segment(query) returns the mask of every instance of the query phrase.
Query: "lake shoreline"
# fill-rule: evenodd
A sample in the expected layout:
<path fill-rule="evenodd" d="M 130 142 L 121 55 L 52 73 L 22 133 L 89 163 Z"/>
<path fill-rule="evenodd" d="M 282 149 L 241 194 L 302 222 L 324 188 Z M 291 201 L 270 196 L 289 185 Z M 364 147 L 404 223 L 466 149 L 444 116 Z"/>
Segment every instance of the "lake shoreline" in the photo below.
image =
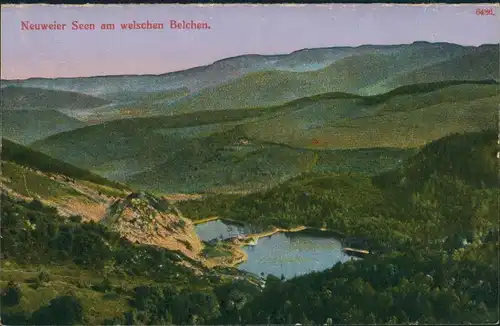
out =
<path fill-rule="evenodd" d="M 217 216 L 212 216 L 214 217 L 208 217 L 203 219 L 197 220 L 192 220 L 193 225 L 197 225 L 207 223 L 213 221 L 219 220 L 221 218 Z"/>
<path fill-rule="evenodd" d="M 264 237 L 268 237 L 280 232 L 287 233 L 291 233 L 304 231 L 308 231 L 322 233 L 330 233 L 334 236 L 341 239 L 345 238 L 347 236 L 345 234 L 337 230 L 325 228 L 310 227 L 303 225 L 291 228 L 282 228 L 274 227 L 273 229 L 261 232 L 254 233 L 241 236 L 242 238 L 247 239 L 259 239 Z M 244 222 L 221 217 L 217 216 L 210 217 L 194 221 L 193 222 L 194 225 L 198 225 L 210 222 L 219 220 L 223 222 L 225 221 L 231 224 L 241 225 L 243 226 L 249 224 Z"/>
<path fill-rule="evenodd" d="M 210 222 L 219 220 L 222 221 L 226 221 L 231 224 L 241 225 L 245 225 L 247 224 L 241 221 L 234 220 L 227 218 L 222 218 L 219 216 L 212 216 L 210 217 L 205 218 L 198 220 L 191 220 L 194 226 L 195 225 L 204 224 Z"/>
<path fill-rule="evenodd" d="M 266 237 L 270 237 L 278 233 L 293 233 L 307 231 L 322 233 L 325 235 L 329 233 L 340 240 L 346 237 L 346 235 L 339 231 L 325 228 L 308 227 L 304 225 L 286 229 L 287 228 L 278 228 L 276 227 L 271 230 L 245 235 L 237 236 L 229 240 L 234 246 L 231 251 L 232 256 L 236 258 L 236 260 L 229 263 L 225 263 L 218 265 L 225 267 L 236 267 L 248 260 L 248 255 L 243 248 L 249 246 L 249 242 L 253 240 L 257 241 L 262 238 Z M 241 225 L 246 225 L 246 223 L 216 216 L 215 216 L 193 221 L 193 225 L 198 225 L 219 220 L 223 222 L 226 221 L 229 223 Z"/>

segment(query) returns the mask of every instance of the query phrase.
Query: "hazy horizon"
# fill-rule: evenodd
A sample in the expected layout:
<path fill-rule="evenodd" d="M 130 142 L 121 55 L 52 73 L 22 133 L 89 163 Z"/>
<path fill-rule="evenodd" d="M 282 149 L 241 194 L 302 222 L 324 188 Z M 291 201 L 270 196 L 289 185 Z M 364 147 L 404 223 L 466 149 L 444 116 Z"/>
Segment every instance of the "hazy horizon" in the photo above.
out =
<path fill-rule="evenodd" d="M 303 48 L 292 51 L 291 52 L 283 53 L 261 54 L 257 53 L 249 53 L 222 58 L 212 62 L 205 65 L 195 66 L 184 69 L 179 70 L 155 73 L 133 74 L 111 74 L 99 75 L 85 76 L 63 77 L 39 77 L 35 76 L 26 78 L 14 79 L 9 79 L 1 78 L 1 80 L 12 81 L 20 80 L 39 79 L 61 79 L 84 78 L 112 77 L 127 76 L 158 76 L 185 71 L 187 70 L 200 68 L 204 67 L 209 66 L 218 62 L 244 56 L 276 56 L 287 55 L 305 50 L 324 49 L 333 48 L 350 47 L 373 46 L 388 46 L 405 45 L 409 45 L 413 43 L 424 42 L 428 41 L 415 41 L 411 43 L 387 44 L 364 44 L 357 46 L 336 45 L 328 47 L 308 48 Z M 427 42 L 430 43 L 445 43 L 458 45 L 463 46 L 472 46 L 454 43 L 435 41 L 437 42 Z M 496 45 L 500 43 L 485 43 L 471 47 L 478 47 L 488 45 Z"/>
<path fill-rule="evenodd" d="M 68 78 L 133 75 L 161 75 L 209 65 L 225 59 L 247 55 L 284 55 L 305 49 L 343 47 L 355 47 L 363 45 L 386 45 L 409 44 L 416 42 L 451 43 L 466 46 L 478 46 L 486 44 L 498 44 L 500 39 L 499 20 L 494 16 L 479 16 L 475 14 L 476 8 L 493 5 L 402 5 L 368 4 L 249 5 L 112 5 L 71 6 L 63 5 L 18 5 L 2 6 L 2 47 L 1 64 L 2 80 L 20 80 L 42 78 Z M 116 23 L 147 20 L 165 23 L 165 30 L 105 31 L 20 31 L 20 21 L 29 21 L 33 23 L 69 23 L 74 20 L 90 23 Z M 170 29 L 167 22 L 171 19 L 205 21 L 210 22 L 211 30 L 178 30 Z"/>

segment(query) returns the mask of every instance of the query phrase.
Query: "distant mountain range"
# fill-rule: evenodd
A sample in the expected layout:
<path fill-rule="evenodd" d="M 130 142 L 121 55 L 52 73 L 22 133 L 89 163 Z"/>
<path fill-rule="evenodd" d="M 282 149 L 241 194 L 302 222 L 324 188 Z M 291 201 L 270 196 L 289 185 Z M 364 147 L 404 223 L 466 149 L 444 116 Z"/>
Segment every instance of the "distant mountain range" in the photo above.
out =
<path fill-rule="evenodd" d="M 96 95 L 103 95 L 128 91 L 146 92 L 168 90 L 183 87 L 188 87 L 190 91 L 195 92 L 204 88 L 211 87 L 239 78 L 247 73 L 274 69 L 300 72 L 321 69 L 334 62 L 350 55 L 378 51 L 387 53 L 398 47 L 404 47 L 409 45 L 401 45 L 379 46 L 366 45 L 358 47 L 340 47 L 305 49 L 288 54 L 276 55 L 263 55 L 251 54 L 222 59 L 206 66 L 195 67 L 190 69 L 157 75 L 137 75 L 103 76 L 75 78 L 32 78 L 24 80 L 2 80 L 2 85 L 16 85 L 81 92 Z"/>
<path fill-rule="evenodd" d="M 133 75 L 74 78 L 35 78 L 24 80 L 2 80 L 2 87 L 12 85 L 82 93 L 111 101 L 115 105 L 120 104 L 139 108 L 144 105 L 144 99 L 150 96 L 157 97 L 162 92 L 177 92 L 177 96 L 164 101 L 147 101 L 149 109 L 158 114 L 173 114 L 211 109 L 233 109 L 278 104 L 298 98 L 327 92 L 338 91 L 369 95 L 385 92 L 402 85 L 448 80 L 465 80 L 498 79 L 498 66 L 499 48 L 497 44 L 475 47 L 444 43 L 415 42 L 411 44 L 395 45 L 365 45 L 357 47 L 341 47 L 306 49 L 283 55 L 245 55 L 221 60 L 209 65 L 161 75 Z M 5 102 L 11 106 L 24 104 L 18 100 Z M 13 95 L 6 94 L 7 99 Z"/>

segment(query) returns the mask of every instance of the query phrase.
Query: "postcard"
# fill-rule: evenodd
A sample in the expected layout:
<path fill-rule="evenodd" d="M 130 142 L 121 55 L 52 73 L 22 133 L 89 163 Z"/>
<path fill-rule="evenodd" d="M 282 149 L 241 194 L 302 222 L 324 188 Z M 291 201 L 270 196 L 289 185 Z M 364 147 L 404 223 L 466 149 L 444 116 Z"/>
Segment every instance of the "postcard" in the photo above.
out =
<path fill-rule="evenodd" d="M 499 201 L 498 160 L 500 26 L 498 4 L 434 5 L 356 4 L 68 5 L 39 5 L 1 6 L 1 282 L 2 324 L 175 325 L 289 325 L 498 323 L 499 317 Z"/>

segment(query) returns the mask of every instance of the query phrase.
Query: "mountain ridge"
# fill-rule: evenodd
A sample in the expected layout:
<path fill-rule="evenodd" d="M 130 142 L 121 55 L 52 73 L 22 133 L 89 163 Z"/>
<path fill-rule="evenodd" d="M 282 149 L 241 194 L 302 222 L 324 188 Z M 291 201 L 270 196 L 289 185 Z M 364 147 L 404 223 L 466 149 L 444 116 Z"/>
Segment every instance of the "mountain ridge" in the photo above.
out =
<path fill-rule="evenodd" d="M 74 78 L 34 79 L 14 81 L 2 80 L 2 90 L 9 90 L 4 86 L 33 87 L 53 91 L 57 90 L 78 92 L 83 94 L 102 98 L 111 103 L 97 107 L 75 110 L 71 107 L 65 113 L 73 117 L 94 123 L 123 117 L 169 115 L 204 110 L 233 109 L 248 107 L 258 107 L 281 104 L 294 99 L 333 91 L 370 95 L 379 94 L 404 85 L 453 79 L 458 80 L 499 79 L 496 67 L 498 60 L 498 45 L 465 46 L 449 43 L 414 42 L 402 45 L 367 45 L 355 47 L 337 47 L 306 49 L 282 55 L 243 55 L 219 60 L 205 66 L 165 74 L 121 75 Z"/>
<path fill-rule="evenodd" d="M 23 79 L 0 79 L 0 81 L 4 82 L 14 81 L 43 80 L 45 79 L 50 80 L 64 79 L 87 78 L 112 77 L 124 77 L 147 76 L 162 76 L 182 72 L 186 72 L 200 68 L 204 68 L 223 61 L 249 56 L 269 57 L 284 56 L 312 50 L 349 49 L 353 49 L 367 47 L 381 47 L 388 46 L 386 47 L 394 46 L 394 47 L 406 45 L 428 44 L 441 45 L 457 45 L 468 48 L 477 48 L 483 46 L 498 46 L 498 43 L 486 43 L 479 45 L 463 45 L 451 42 L 445 42 L 415 41 L 411 43 L 391 44 L 364 44 L 356 46 L 339 46 L 325 47 L 303 48 L 286 53 L 274 54 L 259 54 L 253 53 L 237 55 L 224 58 L 217 60 L 205 65 L 196 66 L 190 68 L 172 71 L 156 74 L 130 74 L 108 75 L 81 76 L 77 77 L 31 77 Z"/>
<path fill-rule="evenodd" d="M 285 105 L 257 109 L 205 111 L 173 116 L 116 120 L 55 135 L 34 143 L 33 147 L 91 170 L 117 180 L 127 181 L 142 188 L 152 187 L 170 193 L 177 187 L 184 187 L 182 192 L 188 192 L 219 188 L 228 185 L 249 187 L 251 182 L 262 184 L 285 179 L 307 169 L 344 171 L 350 161 L 351 169 L 373 173 L 397 165 L 398 157 L 403 158 L 416 147 L 450 132 L 461 131 L 473 131 L 490 126 L 496 113 L 497 81 L 449 81 L 400 87 L 384 95 L 368 97 L 342 93 L 328 93 L 292 101 Z M 335 151 L 340 149 L 379 148 L 395 147 L 401 149 L 399 153 L 383 151 L 364 152 Z M 426 111 L 433 123 L 439 121 L 441 128 L 434 128 L 432 123 L 424 123 Z M 389 132 L 396 127 L 400 130 L 396 137 Z M 414 132 L 414 137 L 407 140 L 407 130 Z M 222 167 L 230 166 L 232 172 L 228 174 Z M 107 143 L 98 141 L 107 136 Z"/>
<path fill-rule="evenodd" d="M 212 87 L 202 89 L 198 92 L 189 95 L 164 108 L 163 111 L 180 113 L 201 110 L 230 109 L 259 106 L 277 105 L 298 98 L 334 91 L 353 93 L 360 95 L 373 95 L 383 93 L 400 86 L 417 83 L 434 82 L 452 79 L 457 80 L 468 80 L 492 78 L 498 79 L 498 69 L 484 67 L 478 63 L 476 59 L 489 62 L 494 66 L 498 53 L 498 47 L 477 48 L 472 52 L 461 47 L 451 49 L 443 49 L 432 45 L 426 55 L 419 49 L 409 48 L 402 53 L 358 53 L 341 57 L 322 68 L 309 71 L 290 71 L 277 69 L 249 72 L 228 82 Z M 442 67 L 451 73 L 441 75 L 431 70 L 425 74 L 425 67 L 439 67 L 441 61 Z M 462 68 L 457 58 L 471 58 L 467 68 Z M 422 71 L 416 80 L 409 79 L 415 71 Z M 399 79 L 384 85 L 384 81 L 391 81 L 395 75 L 399 75 Z"/>

